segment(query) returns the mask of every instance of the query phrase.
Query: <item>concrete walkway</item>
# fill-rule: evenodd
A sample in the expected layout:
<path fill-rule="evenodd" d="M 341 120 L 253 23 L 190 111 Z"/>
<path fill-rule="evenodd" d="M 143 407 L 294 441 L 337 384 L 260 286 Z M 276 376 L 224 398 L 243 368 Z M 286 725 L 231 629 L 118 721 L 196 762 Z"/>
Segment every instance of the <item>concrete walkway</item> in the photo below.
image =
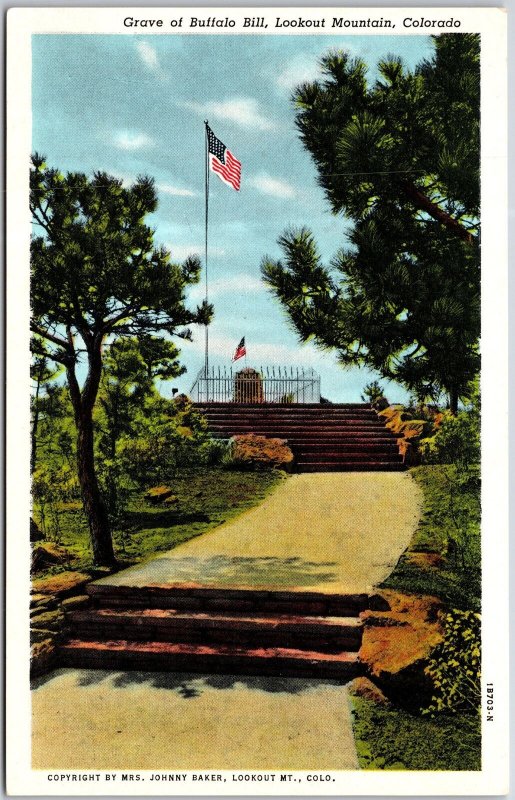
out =
<path fill-rule="evenodd" d="M 244 513 L 234 520 L 149 561 L 101 580 L 102 584 L 139 586 L 153 584 L 192 583 L 209 586 L 304 590 L 338 593 L 369 591 L 389 574 L 409 542 L 420 516 L 421 492 L 408 473 L 390 472 L 350 473 L 302 473 L 288 478 L 258 506 Z"/>
<path fill-rule="evenodd" d="M 202 676 L 173 673 L 106 672 L 93 670 L 59 670 L 46 678 L 32 693 L 33 709 L 32 765 L 34 769 L 148 770 L 176 772 L 180 770 L 345 770 L 358 768 L 346 689 L 328 681 L 232 676 Z"/>

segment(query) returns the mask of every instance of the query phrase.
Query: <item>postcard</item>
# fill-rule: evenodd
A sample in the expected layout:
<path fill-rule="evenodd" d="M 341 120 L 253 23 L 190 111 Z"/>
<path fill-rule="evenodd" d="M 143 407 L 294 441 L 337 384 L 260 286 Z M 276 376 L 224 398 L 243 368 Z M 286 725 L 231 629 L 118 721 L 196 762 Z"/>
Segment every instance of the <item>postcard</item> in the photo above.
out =
<path fill-rule="evenodd" d="M 7 203 L 7 788 L 11 795 L 498 795 L 508 792 L 508 534 L 506 13 L 501 8 L 167 8 L 13 8 L 8 12 Z"/>

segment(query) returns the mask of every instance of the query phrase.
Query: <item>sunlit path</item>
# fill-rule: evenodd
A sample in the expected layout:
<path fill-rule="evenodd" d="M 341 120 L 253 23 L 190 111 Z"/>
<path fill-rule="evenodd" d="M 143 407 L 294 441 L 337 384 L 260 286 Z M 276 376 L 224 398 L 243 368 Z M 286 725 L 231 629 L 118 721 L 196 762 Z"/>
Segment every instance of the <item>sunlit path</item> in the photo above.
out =
<path fill-rule="evenodd" d="M 104 585 L 141 586 L 155 584 L 192 583 L 207 586 L 303 590 L 334 593 L 368 592 L 389 574 L 414 532 L 420 514 L 420 491 L 408 473 L 316 473 L 291 476 L 259 505 L 230 522 L 147 562 L 98 581 Z"/>

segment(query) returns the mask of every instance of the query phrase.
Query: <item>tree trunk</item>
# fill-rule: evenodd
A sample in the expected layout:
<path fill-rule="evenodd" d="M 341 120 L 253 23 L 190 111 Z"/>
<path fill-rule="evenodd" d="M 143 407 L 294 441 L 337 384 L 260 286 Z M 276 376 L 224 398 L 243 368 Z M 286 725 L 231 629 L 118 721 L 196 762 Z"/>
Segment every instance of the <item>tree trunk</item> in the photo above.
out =
<path fill-rule="evenodd" d="M 457 389 L 451 389 L 449 393 L 449 407 L 452 414 L 455 415 L 458 413 L 458 409 L 459 395 Z"/>
<path fill-rule="evenodd" d="M 107 509 L 102 497 L 98 484 L 94 462 L 94 446 L 92 413 L 83 411 L 78 425 L 77 452 L 78 475 L 81 489 L 84 507 L 89 522 L 94 564 L 98 566 L 113 566 L 116 562 L 114 553 Z"/>
<path fill-rule="evenodd" d="M 77 433 L 77 460 L 78 474 L 84 507 L 88 520 L 93 552 L 94 565 L 111 567 L 116 564 L 107 509 L 101 494 L 95 470 L 93 424 L 93 410 L 97 395 L 101 376 L 102 365 L 101 346 L 101 337 L 99 333 L 88 340 L 88 373 L 82 392 L 76 378 L 74 363 L 67 365 L 68 385 L 73 406 Z"/>
<path fill-rule="evenodd" d="M 38 396 L 39 392 L 39 383 L 38 388 L 35 398 L 34 414 L 32 423 L 31 436 L 31 453 L 30 464 L 31 476 L 35 471 L 36 467 L 37 449 L 37 437 L 39 422 L 39 400 Z"/>

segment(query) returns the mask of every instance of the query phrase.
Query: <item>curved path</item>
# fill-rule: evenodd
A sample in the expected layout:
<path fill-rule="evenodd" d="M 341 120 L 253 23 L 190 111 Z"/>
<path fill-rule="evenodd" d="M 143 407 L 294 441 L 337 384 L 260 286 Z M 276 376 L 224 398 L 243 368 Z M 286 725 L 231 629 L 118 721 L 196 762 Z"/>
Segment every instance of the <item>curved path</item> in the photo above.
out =
<path fill-rule="evenodd" d="M 347 690 L 337 682 L 299 679 L 77 670 L 58 670 L 40 681 L 33 694 L 33 769 L 134 769 L 177 772 L 181 770 L 351 770 L 358 769 Z M 136 585 L 188 582 L 222 586 L 259 586 L 340 593 L 368 591 L 388 575 L 413 534 L 420 512 L 421 491 L 407 473 L 316 473 L 291 476 L 259 505 L 234 520 L 153 560 L 100 581 L 107 584 Z M 182 793 L 179 786 L 166 784 L 169 793 Z"/>
<path fill-rule="evenodd" d="M 193 583 L 203 585 L 338 592 L 368 592 L 389 574 L 409 542 L 420 516 L 421 491 L 408 473 L 392 472 L 344 473 L 304 473 L 289 477 L 259 505 L 226 524 L 139 565 L 99 581 L 103 584 L 137 586 L 155 584 Z"/>

